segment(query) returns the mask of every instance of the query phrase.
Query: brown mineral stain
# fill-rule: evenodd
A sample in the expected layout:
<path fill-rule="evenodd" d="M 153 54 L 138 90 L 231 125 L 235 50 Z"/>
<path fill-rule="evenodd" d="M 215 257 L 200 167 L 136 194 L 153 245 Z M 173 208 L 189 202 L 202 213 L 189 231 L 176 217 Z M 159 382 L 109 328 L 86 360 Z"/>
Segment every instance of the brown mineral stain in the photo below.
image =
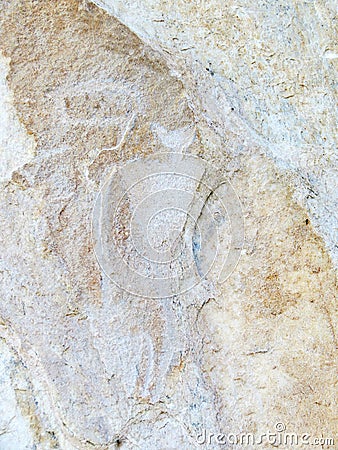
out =
<path fill-rule="evenodd" d="M 104 160 L 105 165 L 121 160 L 122 155 L 125 160 L 137 153 L 142 153 L 153 147 L 149 124 L 154 119 L 170 128 L 181 127 L 191 122 L 192 115 L 186 103 L 181 83 L 167 75 L 168 71 L 161 60 L 134 35 L 122 25 L 97 7 L 89 4 L 87 9 L 79 8 L 81 2 L 75 0 L 34 2 L 19 0 L 2 7 L 1 49 L 5 55 L 11 58 L 11 69 L 8 79 L 10 86 L 14 93 L 15 104 L 21 120 L 29 132 L 34 134 L 40 151 L 65 146 L 73 148 L 78 157 L 84 158 L 89 150 L 114 147 L 125 130 L 125 125 L 133 113 L 137 116 L 134 131 L 128 138 L 128 144 L 123 153 L 110 151 L 110 161 Z"/>
<path fill-rule="evenodd" d="M 251 281 L 246 288 L 246 293 L 251 300 L 245 305 L 247 310 L 264 316 L 269 315 L 275 316 L 283 313 L 298 303 L 307 302 L 314 302 L 320 307 L 327 308 L 334 313 L 333 302 L 335 294 L 336 278 L 332 263 L 322 240 L 318 235 L 307 217 L 306 211 L 293 199 L 293 192 L 291 187 L 281 175 L 276 173 L 272 164 L 262 158 L 255 168 L 250 160 L 245 157 L 243 161 L 243 172 L 236 173 L 234 179 L 237 187 L 239 178 L 244 185 L 250 186 L 250 196 L 237 190 L 243 202 L 244 211 L 250 212 L 245 224 L 249 235 L 253 230 L 257 230 L 252 249 L 243 256 L 243 263 L 248 265 L 245 277 Z M 257 183 L 257 179 L 268 180 L 268 190 L 261 183 Z"/>

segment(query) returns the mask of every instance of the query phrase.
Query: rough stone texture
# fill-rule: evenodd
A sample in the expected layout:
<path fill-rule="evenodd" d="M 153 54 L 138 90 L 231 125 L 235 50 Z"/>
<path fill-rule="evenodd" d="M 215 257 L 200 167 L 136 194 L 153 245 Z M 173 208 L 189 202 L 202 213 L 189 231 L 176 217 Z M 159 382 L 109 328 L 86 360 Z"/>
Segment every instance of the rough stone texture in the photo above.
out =
<path fill-rule="evenodd" d="M 281 421 L 289 431 L 331 438 L 336 430 L 336 313 L 335 242 L 336 163 L 333 77 L 337 51 L 334 47 L 334 4 L 329 2 L 259 2 L 254 6 L 245 2 L 131 2 L 113 0 L 99 3 L 126 25 L 89 2 L 12 0 L 0 3 L 1 185 L 1 388 L 0 449 L 26 449 L 201 448 L 195 438 L 203 428 L 215 433 L 266 433 Z M 220 286 L 213 275 L 190 291 L 171 300 L 136 298 L 117 288 L 103 272 L 95 257 L 91 235 L 91 218 L 94 201 L 104 181 L 116 165 L 160 151 L 184 151 L 202 157 L 221 168 L 234 187 L 242 203 L 246 234 L 242 258 L 232 276 Z"/>
<path fill-rule="evenodd" d="M 9 68 L 9 61 L 0 54 L 0 68 L 1 72 L 0 76 L 1 82 L 0 89 L 1 107 L 0 111 L 1 127 L 0 141 L 1 155 L 1 159 L 0 178 L 1 182 L 6 181 L 12 177 L 12 173 L 26 163 L 30 161 L 34 154 L 35 143 L 33 137 L 29 136 L 20 122 L 17 116 L 15 108 L 13 106 L 13 99 L 7 85 L 6 80 Z"/>
<path fill-rule="evenodd" d="M 191 101 L 198 105 L 196 109 L 217 127 L 217 132 L 223 135 L 230 129 L 225 124 L 232 124 L 231 128 L 254 139 L 266 154 L 271 155 L 279 167 L 292 173 L 293 183 L 296 187 L 300 202 L 306 206 L 325 241 L 336 264 L 338 263 L 338 251 L 336 235 L 338 226 L 337 209 L 337 154 L 336 75 L 338 52 L 336 34 L 337 7 L 335 1 L 284 1 L 268 2 L 259 0 L 253 4 L 248 0 L 179 2 L 151 0 L 144 1 L 94 0 L 97 4 L 103 6 L 145 40 L 166 54 L 169 61 L 190 92 L 195 88 L 197 96 L 191 96 Z"/>

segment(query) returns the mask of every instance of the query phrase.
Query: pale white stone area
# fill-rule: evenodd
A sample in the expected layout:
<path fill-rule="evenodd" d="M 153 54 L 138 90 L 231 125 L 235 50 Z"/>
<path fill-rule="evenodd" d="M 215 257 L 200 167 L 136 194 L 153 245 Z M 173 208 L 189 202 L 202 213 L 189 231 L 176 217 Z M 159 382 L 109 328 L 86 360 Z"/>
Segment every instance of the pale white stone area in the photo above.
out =
<path fill-rule="evenodd" d="M 0 448 L 4 450 L 26 450 L 33 448 L 33 438 L 29 420 L 22 415 L 16 396 L 16 392 L 21 389 L 26 391 L 27 387 L 22 379 L 21 385 L 11 378 L 16 371 L 17 360 L 4 341 L 0 341 L 0 429 Z"/>
<path fill-rule="evenodd" d="M 6 58 L 0 52 L 0 101 L 1 105 L 0 112 L 0 181 L 6 181 L 11 179 L 13 171 L 21 167 L 26 163 L 30 161 L 34 155 L 35 147 L 35 142 L 33 136 L 29 136 L 19 120 L 15 109 L 13 105 L 13 95 L 10 91 L 7 84 L 6 78 L 9 71 L 9 66 L 10 60 Z"/>

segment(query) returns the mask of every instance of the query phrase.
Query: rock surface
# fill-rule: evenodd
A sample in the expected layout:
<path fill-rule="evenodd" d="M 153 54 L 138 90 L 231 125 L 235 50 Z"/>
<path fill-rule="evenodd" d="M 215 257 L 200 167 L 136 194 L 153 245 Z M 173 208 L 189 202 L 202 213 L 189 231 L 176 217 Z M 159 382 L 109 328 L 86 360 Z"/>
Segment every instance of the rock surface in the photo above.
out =
<path fill-rule="evenodd" d="M 336 128 L 334 79 L 337 50 L 334 46 L 334 3 L 326 2 L 220 2 L 98 1 L 94 3 L 71 0 L 55 1 L 6 0 L 0 4 L 0 57 L 1 245 L 1 388 L 0 449 L 103 449 L 124 448 L 161 449 L 220 448 L 215 439 L 208 445 L 198 443 L 200 432 L 262 435 L 282 423 L 287 432 L 329 438 L 336 432 L 336 282 L 337 246 L 334 240 L 337 226 Z M 146 176 L 146 184 L 131 193 L 119 212 L 113 229 L 116 245 L 109 257 L 122 248 L 129 265 L 138 263 L 127 228 L 147 194 L 158 193 L 148 207 L 163 211 L 172 189 L 197 192 L 204 178 L 189 157 L 179 168 L 197 184 L 172 184 L 173 176 L 163 176 L 155 186 L 149 174 L 149 162 L 158 151 L 202 158 L 217 169 L 207 180 L 214 190 L 213 180 L 228 180 L 241 201 L 241 217 L 246 225 L 241 258 L 224 283 L 217 283 L 218 265 L 187 291 L 166 299 L 160 284 L 156 295 L 133 296 L 108 271 L 94 252 L 96 217 L 113 217 L 115 205 L 107 201 L 92 222 L 94 204 L 108 179 L 117 180 L 113 190 L 126 188 L 131 160 L 141 162 L 137 183 Z M 173 216 L 151 216 L 149 234 L 154 246 L 164 246 L 172 236 L 169 226 L 177 222 L 178 233 L 189 244 L 196 262 L 196 248 L 203 253 L 180 220 L 180 212 Z M 207 218 L 201 230 L 207 230 L 208 250 L 214 243 Z M 221 256 L 228 250 L 226 238 L 217 245 Z M 250 448 L 272 448 L 266 441 Z M 129 278 L 121 268 L 119 280 Z M 126 177 L 119 176 L 123 167 L 127 167 Z M 183 282 L 185 258 L 181 262 Z M 166 238 L 158 240 L 159 229 Z M 240 442 L 232 448 L 245 448 Z"/>

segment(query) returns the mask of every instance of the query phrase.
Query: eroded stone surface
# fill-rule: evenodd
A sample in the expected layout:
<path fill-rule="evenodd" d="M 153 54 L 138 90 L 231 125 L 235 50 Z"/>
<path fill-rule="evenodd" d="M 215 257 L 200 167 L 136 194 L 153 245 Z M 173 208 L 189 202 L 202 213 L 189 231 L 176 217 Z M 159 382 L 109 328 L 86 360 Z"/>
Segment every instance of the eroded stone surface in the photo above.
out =
<path fill-rule="evenodd" d="M 195 438 L 203 428 L 215 433 L 265 433 L 282 421 L 290 432 L 306 432 L 313 436 L 332 436 L 335 429 L 335 356 L 336 340 L 335 275 L 330 257 L 299 197 L 298 180 L 292 171 L 281 170 L 270 157 L 292 130 L 292 145 L 306 145 L 296 132 L 292 120 L 298 120 L 304 104 L 295 96 L 276 102 L 263 89 L 268 83 L 255 74 L 238 64 L 230 70 L 240 78 L 234 80 L 232 101 L 216 89 L 213 79 L 226 65 L 212 66 L 202 75 L 191 62 L 182 72 L 182 58 L 178 57 L 169 32 L 159 30 L 162 18 L 146 26 L 142 21 L 148 17 L 145 7 L 130 24 L 119 8 L 112 11 L 155 47 L 166 46 L 172 54 L 166 57 L 147 46 L 126 27 L 92 4 L 73 0 L 36 2 L 17 0 L 1 4 L 1 53 L 10 60 L 6 91 L 11 93 L 17 116 L 31 141 L 33 135 L 36 155 L 29 160 L 23 155 L 10 178 L 2 183 L 1 335 L 7 342 L 3 355 L 5 387 L 11 385 L 4 401 L 15 416 L 11 424 L 17 432 L 11 441 L 7 434 L 10 418 L 1 425 L 0 448 L 58 448 L 67 449 L 118 448 L 201 448 Z M 218 286 L 214 275 L 187 293 L 171 300 L 136 298 L 117 288 L 104 274 L 96 260 L 91 239 L 91 212 L 97 195 L 106 178 L 118 164 L 164 150 L 191 152 L 222 168 L 223 175 L 230 180 L 242 202 L 246 233 L 243 256 L 228 282 Z M 317 130 L 310 124 L 319 116 L 313 110 L 306 123 L 317 137 L 309 136 L 310 146 L 321 145 L 329 154 L 332 143 L 332 118 Z M 232 40 L 222 26 L 213 41 L 223 45 L 222 55 L 231 55 Z M 178 11 L 191 17 L 197 33 L 203 33 L 202 18 L 182 3 Z M 268 128 L 259 128 L 255 111 L 267 95 L 263 113 Z M 285 55 L 279 54 L 270 76 L 279 78 Z M 189 41 L 202 46 L 202 38 L 186 27 Z M 265 25 L 262 11 L 258 8 L 252 27 Z M 256 36 L 257 53 L 263 58 L 263 35 Z M 251 92 L 246 83 L 246 76 L 257 82 L 257 92 Z M 208 40 L 206 59 L 219 55 Z M 326 174 L 335 169 L 333 162 L 318 165 Z M 311 176 L 310 153 L 301 172 Z M 278 116 L 280 134 L 269 131 Z M 305 75 L 316 84 L 315 66 Z M 325 239 L 331 231 L 331 224 L 324 218 Z M 246 88 L 253 103 L 242 99 Z M 132 212 L 130 208 L 121 218 L 121 225 Z M 328 145 L 318 141 L 320 135 L 327 136 Z M 245 105 L 232 111 L 231 102 Z M 300 165 L 302 151 L 292 161 Z M 297 114 L 288 113 L 292 101 Z M 17 123 L 10 127 L 20 137 Z M 16 379 L 25 379 L 18 391 Z M 166 2 L 161 7 L 164 15 L 168 13 Z M 321 195 L 317 204 L 327 206 Z M 330 26 L 323 33 L 330 39 Z M 270 37 L 279 40 L 277 30 Z M 11 154 L 10 142 L 4 154 Z"/>
<path fill-rule="evenodd" d="M 13 172 L 31 160 L 34 155 L 35 143 L 34 139 L 26 133 L 24 127 L 20 123 L 15 109 L 13 106 L 13 97 L 7 86 L 6 79 L 9 69 L 9 61 L 0 54 L 0 98 L 1 102 L 0 117 L 1 122 L 0 139 L 1 162 L 0 177 L 1 182 L 6 181 L 12 178 Z M 14 174 L 14 179 L 18 175 Z"/>
<path fill-rule="evenodd" d="M 291 172 L 298 198 L 307 208 L 317 229 L 323 237 L 337 266 L 338 254 L 336 238 L 337 222 L 337 154 L 336 83 L 337 58 L 336 21 L 337 9 L 334 1 L 297 2 L 283 1 L 273 2 L 241 0 L 222 2 L 218 0 L 191 2 L 150 0 L 146 1 L 94 0 L 97 4 L 108 10 L 148 43 L 161 50 L 190 93 L 196 89 L 196 95 L 191 95 L 191 102 L 196 105 L 195 113 L 205 115 L 223 137 L 227 133 L 230 123 L 232 129 L 251 137 L 267 154 L 272 156 L 281 169 Z"/>

